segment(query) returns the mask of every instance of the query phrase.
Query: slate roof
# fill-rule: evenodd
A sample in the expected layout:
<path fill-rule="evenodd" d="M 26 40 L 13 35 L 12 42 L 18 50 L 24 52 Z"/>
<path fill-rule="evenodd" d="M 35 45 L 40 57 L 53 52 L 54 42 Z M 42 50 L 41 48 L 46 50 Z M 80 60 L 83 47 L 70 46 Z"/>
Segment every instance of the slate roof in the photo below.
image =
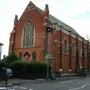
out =
<path fill-rule="evenodd" d="M 67 31 L 71 31 L 73 34 L 78 35 L 79 35 L 73 28 L 61 21 L 54 17 L 55 16 L 49 15 L 49 19 L 51 23 L 57 23 L 57 25 L 62 26 L 63 26 L 63 28 Z"/>

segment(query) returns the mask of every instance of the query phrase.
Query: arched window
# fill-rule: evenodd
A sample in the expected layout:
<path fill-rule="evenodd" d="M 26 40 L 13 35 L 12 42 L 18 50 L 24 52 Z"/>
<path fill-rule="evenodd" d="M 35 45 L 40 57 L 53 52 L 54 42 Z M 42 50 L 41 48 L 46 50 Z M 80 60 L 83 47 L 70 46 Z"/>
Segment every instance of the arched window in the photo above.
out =
<path fill-rule="evenodd" d="M 87 50 L 85 50 L 85 58 L 87 58 Z"/>
<path fill-rule="evenodd" d="M 78 46 L 79 52 L 79 57 L 82 57 L 82 49 L 81 45 Z"/>
<path fill-rule="evenodd" d="M 76 47 L 75 49 L 75 43 L 73 41 L 72 46 L 72 56 L 75 56 L 76 54 L 76 49 L 75 51 Z"/>
<path fill-rule="evenodd" d="M 64 40 L 64 44 L 63 51 L 64 49 L 64 54 L 67 54 L 68 52 L 68 44 L 66 39 Z"/>
<path fill-rule="evenodd" d="M 36 51 L 32 52 L 32 60 L 35 61 L 36 61 L 36 52 L 34 52 Z"/>
<path fill-rule="evenodd" d="M 34 35 L 34 27 L 32 23 L 31 22 L 27 22 L 24 27 L 23 38 L 23 46 L 24 48 L 33 47 L 33 43 Z"/>

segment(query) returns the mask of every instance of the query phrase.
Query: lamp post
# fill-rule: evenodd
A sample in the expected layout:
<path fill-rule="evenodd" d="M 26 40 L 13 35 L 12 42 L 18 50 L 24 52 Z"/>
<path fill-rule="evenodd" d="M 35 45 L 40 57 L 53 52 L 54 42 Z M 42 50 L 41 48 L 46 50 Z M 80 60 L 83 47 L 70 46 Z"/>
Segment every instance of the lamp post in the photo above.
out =
<path fill-rule="evenodd" d="M 50 60 L 54 59 L 53 58 L 53 56 L 49 53 L 47 53 L 45 57 L 45 58 L 47 62 L 47 82 L 49 79 L 50 72 L 49 74 L 50 70 L 49 72 L 50 63 Z"/>

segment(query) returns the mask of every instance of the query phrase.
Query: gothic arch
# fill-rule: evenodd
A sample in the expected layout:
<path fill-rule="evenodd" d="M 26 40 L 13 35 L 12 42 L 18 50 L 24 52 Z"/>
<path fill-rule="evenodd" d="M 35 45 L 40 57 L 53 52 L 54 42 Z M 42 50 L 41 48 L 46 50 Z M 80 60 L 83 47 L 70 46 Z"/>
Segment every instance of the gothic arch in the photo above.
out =
<path fill-rule="evenodd" d="M 27 52 L 26 51 L 24 55 L 23 55 L 25 59 L 27 59 L 28 60 L 31 55 Z"/>
<path fill-rule="evenodd" d="M 65 38 L 63 42 L 63 50 L 64 54 L 67 54 L 68 52 L 68 42 L 66 38 Z"/>
<path fill-rule="evenodd" d="M 82 48 L 80 44 L 78 46 L 79 53 L 79 57 L 82 57 Z"/>
<path fill-rule="evenodd" d="M 75 56 L 76 54 L 76 48 L 74 40 L 72 43 L 72 56 Z"/>
<path fill-rule="evenodd" d="M 22 43 L 22 47 L 27 48 L 35 46 L 34 45 L 34 35 L 35 37 L 34 33 L 35 35 L 34 25 L 32 21 L 30 20 L 29 20 L 25 23 L 22 36 L 23 38 Z"/>

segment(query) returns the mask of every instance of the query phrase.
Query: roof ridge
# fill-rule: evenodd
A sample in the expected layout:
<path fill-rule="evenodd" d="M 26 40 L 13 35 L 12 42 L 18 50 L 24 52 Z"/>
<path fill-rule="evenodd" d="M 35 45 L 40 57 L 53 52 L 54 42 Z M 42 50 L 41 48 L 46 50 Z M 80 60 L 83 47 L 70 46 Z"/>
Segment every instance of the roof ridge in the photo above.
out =
<path fill-rule="evenodd" d="M 77 35 L 78 34 L 80 36 L 73 27 L 72 27 L 66 23 L 65 23 L 52 15 L 49 14 L 49 19 L 52 23 L 56 23 L 61 26 L 63 26 L 64 29 L 68 31 L 71 31 L 72 33 Z"/>
<path fill-rule="evenodd" d="M 37 7 L 36 6 L 32 1 L 31 1 L 30 1 L 26 8 L 24 12 Z"/>

